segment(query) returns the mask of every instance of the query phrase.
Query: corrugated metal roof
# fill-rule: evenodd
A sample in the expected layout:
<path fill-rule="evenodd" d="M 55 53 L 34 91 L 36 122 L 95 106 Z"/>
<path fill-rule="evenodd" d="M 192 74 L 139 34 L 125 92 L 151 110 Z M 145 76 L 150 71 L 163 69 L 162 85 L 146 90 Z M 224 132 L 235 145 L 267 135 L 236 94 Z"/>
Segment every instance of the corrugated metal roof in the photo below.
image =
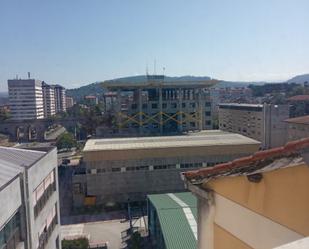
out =
<path fill-rule="evenodd" d="M 148 195 L 148 198 L 153 205 L 156 209 L 160 223 L 161 228 L 163 236 L 165 243 L 166 249 L 197 249 L 197 241 L 195 236 L 184 211 L 184 208 L 177 202 L 170 197 L 169 194 L 157 194 L 155 195 Z M 176 198 L 181 200 L 191 211 L 193 215 L 196 223 L 197 219 L 197 202 L 196 197 L 189 192 L 182 193 L 175 193 L 173 194 Z"/>
<path fill-rule="evenodd" d="M 0 147 L 0 187 L 1 187 L 12 179 L 21 172 L 23 171 L 23 167 L 27 167 L 31 165 L 39 159 L 46 154 L 46 152 L 30 150 L 12 148 L 10 147 Z"/>
<path fill-rule="evenodd" d="M 165 148 L 189 147 L 202 146 L 227 145 L 238 145 L 261 144 L 257 141 L 239 134 L 225 132 L 218 130 L 214 130 L 210 131 L 197 132 L 192 134 L 177 136 L 151 137 L 120 138 L 106 139 L 92 139 L 88 140 L 84 148 L 84 151 L 119 150 L 142 149 Z"/>

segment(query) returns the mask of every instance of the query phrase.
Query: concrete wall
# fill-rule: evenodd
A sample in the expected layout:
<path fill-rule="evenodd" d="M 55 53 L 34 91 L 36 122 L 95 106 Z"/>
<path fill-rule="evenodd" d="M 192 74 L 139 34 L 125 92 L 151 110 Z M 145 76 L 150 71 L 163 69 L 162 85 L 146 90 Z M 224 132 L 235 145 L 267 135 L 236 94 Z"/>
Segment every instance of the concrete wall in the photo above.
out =
<path fill-rule="evenodd" d="M 29 198 L 28 207 L 28 211 L 30 223 L 30 228 L 31 244 L 32 248 L 37 248 L 38 243 L 38 239 L 40 230 L 54 206 L 57 202 L 58 223 L 55 228 L 45 249 L 56 249 L 56 239 L 60 232 L 60 221 L 59 198 L 58 184 L 57 157 L 57 151 L 58 150 L 54 149 L 47 154 L 30 168 L 27 173 L 28 177 L 28 194 Z M 56 171 L 55 178 L 57 189 L 49 198 L 43 209 L 42 209 L 39 214 L 35 219 L 34 212 L 34 197 L 33 192 L 49 173 L 55 169 Z"/>
<path fill-rule="evenodd" d="M 308 124 L 304 124 L 288 123 L 288 140 L 291 141 L 292 141 L 308 137 L 309 135 L 309 126 Z"/>
<path fill-rule="evenodd" d="M 251 154 L 258 150 L 259 143 L 254 145 L 237 145 L 198 147 L 186 148 L 164 148 L 147 150 L 117 151 L 108 151 L 84 152 L 84 161 L 86 165 L 87 175 L 73 175 L 73 184 L 78 184 L 85 185 L 86 178 L 86 191 L 82 194 L 90 196 L 96 196 L 98 205 L 109 202 L 126 202 L 130 197 L 130 200 L 145 200 L 146 194 L 155 193 L 160 193 L 184 191 L 184 185 L 181 179 L 181 172 L 194 169 L 200 167 L 212 166 L 216 164 Z M 74 205 L 82 205 L 83 198 L 81 194 L 73 193 Z M 130 167 L 138 167 L 146 165 L 147 169 L 130 169 Z M 185 168 L 184 164 L 193 164 L 189 168 Z M 117 173 L 114 169 L 120 170 Z M 167 168 L 157 168 L 162 166 Z"/>
<path fill-rule="evenodd" d="M 0 192 L 0 199 L 1 203 L 0 208 L 0 231 L 2 227 L 13 215 L 14 215 L 21 205 L 21 197 L 20 178 L 18 177 L 2 190 Z"/>

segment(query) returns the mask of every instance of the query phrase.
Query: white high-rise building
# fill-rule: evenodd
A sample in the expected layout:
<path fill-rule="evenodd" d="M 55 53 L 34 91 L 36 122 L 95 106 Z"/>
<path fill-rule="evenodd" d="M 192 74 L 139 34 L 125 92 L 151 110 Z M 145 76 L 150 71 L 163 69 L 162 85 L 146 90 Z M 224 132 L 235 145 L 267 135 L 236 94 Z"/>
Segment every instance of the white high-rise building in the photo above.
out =
<path fill-rule="evenodd" d="M 14 79 L 12 80 L 8 80 L 9 99 L 12 119 L 18 120 L 31 119 L 43 119 L 44 117 L 43 95 L 42 86 L 42 81 L 33 79 Z"/>
<path fill-rule="evenodd" d="M 45 118 L 50 117 L 56 114 L 55 107 L 55 92 L 54 88 L 47 84 L 43 81 L 42 85 L 43 93 L 44 111 L 44 116 Z"/>
<path fill-rule="evenodd" d="M 53 89 L 54 87 L 55 97 L 55 105 L 56 113 L 61 112 L 65 112 L 66 110 L 66 97 L 65 88 L 59 85 L 52 85 Z"/>

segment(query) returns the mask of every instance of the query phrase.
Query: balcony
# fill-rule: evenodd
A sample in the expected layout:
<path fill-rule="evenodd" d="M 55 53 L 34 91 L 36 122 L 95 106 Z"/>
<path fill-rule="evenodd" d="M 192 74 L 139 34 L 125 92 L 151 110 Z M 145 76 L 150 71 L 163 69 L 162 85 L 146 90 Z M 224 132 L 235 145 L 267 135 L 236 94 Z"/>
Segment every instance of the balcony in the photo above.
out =
<path fill-rule="evenodd" d="M 57 224 L 57 214 L 53 219 L 51 223 L 47 229 L 48 230 L 46 230 L 40 235 L 39 240 L 39 244 L 38 249 L 44 249 L 46 246 L 48 242 L 48 240 L 52 234 Z"/>
<path fill-rule="evenodd" d="M 53 182 L 55 183 L 49 185 L 45 190 L 43 194 L 37 202 L 35 206 L 34 207 L 34 214 L 35 218 L 37 217 L 40 212 L 44 207 L 52 194 L 56 191 L 56 182 Z"/>

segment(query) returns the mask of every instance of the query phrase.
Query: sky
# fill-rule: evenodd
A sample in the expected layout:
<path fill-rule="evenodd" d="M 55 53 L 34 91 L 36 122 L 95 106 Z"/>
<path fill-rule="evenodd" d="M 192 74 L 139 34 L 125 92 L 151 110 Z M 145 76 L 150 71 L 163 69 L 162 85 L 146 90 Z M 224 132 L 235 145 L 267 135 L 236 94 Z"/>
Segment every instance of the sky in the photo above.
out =
<path fill-rule="evenodd" d="M 27 72 L 31 72 L 31 76 L 51 84 L 57 83 L 72 88 L 98 81 L 127 76 L 145 74 L 147 66 L 150 74 L 154 72 L 154 61 L 156 61 L 156 73 L 162 73 L 164 66 L 166 75 L 175 76 L 187 75 L 208 76 L 218 79 L 238 81 L 275 81 L 286 80 L 298 74 L 309 73 L 309 0 L 303 0 L 176 0 L 18 0 L 0 0 L 0 91 L 7 91 L 7 80 L 17 77 L 26 78 Z"/>

